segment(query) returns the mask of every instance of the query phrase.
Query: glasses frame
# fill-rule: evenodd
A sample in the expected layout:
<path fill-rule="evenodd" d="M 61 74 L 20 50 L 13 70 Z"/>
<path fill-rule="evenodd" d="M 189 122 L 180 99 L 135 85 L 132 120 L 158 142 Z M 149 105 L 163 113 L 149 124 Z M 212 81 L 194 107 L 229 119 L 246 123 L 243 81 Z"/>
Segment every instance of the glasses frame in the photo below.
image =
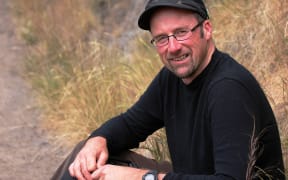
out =
<path fill-rule="evenodd" d="M 177 41 L 183 41 L 188 39 L 192 36 L 192 32 L 194 31 L 203 24 L 205 20 L 202 20 L 202 21 L 195 25 L 193 28 L 189 29 L 189 31 L 187 33 L 191 32 L 191 35 L 188 37 L 184 39 L 178 40 L 175 34 L 167 35 L 165 35 L 167 36 L 163 35 L 163 38 L 166 38 L 167 39 L 167 43 L 165 43 L 162 45 L 157 45 L 156 40 L 154 37 L 150 42 L 153 46 L 157 47 L 161 47 L 166 46 L 169 42 L 170 37 L 174 37 Z"/>

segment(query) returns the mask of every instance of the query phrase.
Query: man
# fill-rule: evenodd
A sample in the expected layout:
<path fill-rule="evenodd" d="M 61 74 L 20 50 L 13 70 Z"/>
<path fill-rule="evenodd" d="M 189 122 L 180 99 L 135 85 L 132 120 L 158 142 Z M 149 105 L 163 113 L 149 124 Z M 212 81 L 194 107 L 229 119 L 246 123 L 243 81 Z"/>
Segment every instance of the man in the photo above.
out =
<path fill-rule="evenodd" d="M 212 38 L 212 27 L 204 3 L 200 0 L 150 0 L 138 21 L 139 27 L 150 32 L 152 36 L 152 42 L 165 66 L 159 73 L 139 100 L 126 112 L 108 121 L 98 129 L 93 132 L 69 167 L 70 176 L 80 179 L 102 179 L 106 180 L 125 179 L 145 180 L 180 179 L 218 179 L 225 180 L 262 178 L 285 179 L 280 140 L 277 125 L 273 113 L 265 96 L 257 82 L 251 74 L 228 55 L 223 53 L 216 49 Z M 139 143 L 145 140 L 147 136 L 163 126 L 166 130 L 167 138 L 173 168 L 172 172 L 161 172 L 145 169 L 106 164 L 109 155 L 137 147 Z"/>

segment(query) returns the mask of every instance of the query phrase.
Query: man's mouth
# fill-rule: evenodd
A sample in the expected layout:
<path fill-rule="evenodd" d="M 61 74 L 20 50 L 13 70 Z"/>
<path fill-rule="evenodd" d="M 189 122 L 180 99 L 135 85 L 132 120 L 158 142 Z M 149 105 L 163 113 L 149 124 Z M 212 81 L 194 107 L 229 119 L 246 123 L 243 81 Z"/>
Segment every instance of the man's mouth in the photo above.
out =
<path fill-rule="evenodd" d="M 170 61 L 181 61 L 188 57 L 188 54 L 184 54 L 186 55 L 178 56 L 180 57 L 169 58 Z"/>

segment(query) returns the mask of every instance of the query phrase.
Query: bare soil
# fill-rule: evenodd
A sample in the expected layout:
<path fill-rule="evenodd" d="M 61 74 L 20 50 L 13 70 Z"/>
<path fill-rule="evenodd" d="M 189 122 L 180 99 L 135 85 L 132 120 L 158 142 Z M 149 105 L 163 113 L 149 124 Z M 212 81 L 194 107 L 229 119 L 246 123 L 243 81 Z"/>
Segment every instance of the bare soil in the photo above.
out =
<path fill-rule="evenodd" d="M 24 67 L 23 58 L 24 60 L 25 46 L 16 36 L 13 23 L 8 0 L 0 0 L 0 125 L 0 180 L 10 180 L 14 179 L 21 180 L 42 180 L 49 179 L 59 164 L 66 155 L 67 149 L 61 147 L 55 143 L 51 143 L 51 140 L 44 130 L 40 127 L 40 119 L 41 111 L 37 107 L 32 90 L 28 82 L 23 77 Z"/>

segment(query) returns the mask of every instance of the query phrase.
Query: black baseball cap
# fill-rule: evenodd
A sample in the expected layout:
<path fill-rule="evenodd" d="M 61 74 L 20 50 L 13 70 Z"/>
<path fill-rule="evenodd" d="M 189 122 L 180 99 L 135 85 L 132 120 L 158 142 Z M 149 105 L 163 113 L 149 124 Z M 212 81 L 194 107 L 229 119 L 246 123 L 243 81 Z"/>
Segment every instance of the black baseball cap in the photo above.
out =
<path fill-rule="evenodd" d="M 144 30 L 150 30 L 150 19 L 153 13 L 157 8 L 162 7 L 172 7 L 176 8 L 189 10 L 193 11 L 198 14 L 205 19 L 209 19 L 208 13 L 206 8 L 205 5 L 202 0 L 149 0 L 146 5 L 145 9 L 140 16 L 138 20 L 138 26 Z"/>

